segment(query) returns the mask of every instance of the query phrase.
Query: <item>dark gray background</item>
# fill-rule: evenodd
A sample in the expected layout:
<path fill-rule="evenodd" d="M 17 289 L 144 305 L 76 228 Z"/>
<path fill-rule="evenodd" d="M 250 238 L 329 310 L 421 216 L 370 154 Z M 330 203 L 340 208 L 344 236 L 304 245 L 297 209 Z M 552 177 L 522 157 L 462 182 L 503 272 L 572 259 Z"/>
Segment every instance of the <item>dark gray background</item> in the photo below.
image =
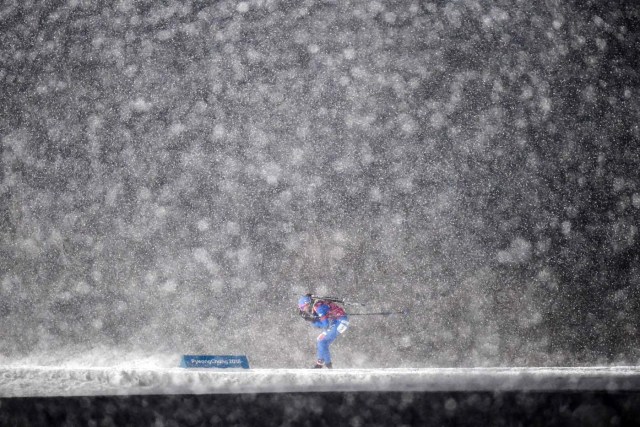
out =
<path fill-rule="evenodd" d="M 88 351 L 247 353 L 255 366 L 283 367 L 304 366 L 313 359 L 313 336 L 294 312 L 297 294 L 308 290 L 346 296 L 371 303 L 371 308 L 412 309 L 411 316 L 392 318 L 359 317 L 335 348 L 341 367 L 379 366 L 550 365 L 638 362 L 640 260 L 638 230 L 640 207 L 638 8 L 635 2 L 553 1 L 216 1 L 24 2 L 5 1 L 0 8 L 0 320 L 0 352 L 4 357 Z"/>

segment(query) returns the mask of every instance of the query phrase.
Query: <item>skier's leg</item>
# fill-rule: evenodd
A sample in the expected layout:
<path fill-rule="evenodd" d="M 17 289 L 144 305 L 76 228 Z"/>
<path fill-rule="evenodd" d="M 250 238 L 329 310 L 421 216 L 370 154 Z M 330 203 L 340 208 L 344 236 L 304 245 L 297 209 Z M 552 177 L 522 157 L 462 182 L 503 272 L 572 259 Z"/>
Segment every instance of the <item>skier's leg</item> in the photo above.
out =
<path fill-rule="evenodd" d="M 317 352 L 318 359 L 322 359 L 325 365 L 331 365 L 331 354 L 329 351 L 329 346 L 337 339 L 339 334 L 347 329 L 346 326 L 350 323 L 346 322 L 338 322 L 330 328 L 319 335 L 318 336 L 318 354 Z"/>
<path fill-rule="evenodd" d="M 329 348 L 329 346 L 334 339 L 335 341 L 335 335 L 333 338 L 329 333 L 329 331 L 325 331 L 319 335 L 317 339 L 317 359 L 323 361 L 323 363 L 331 363 L 331 358 Z"/>

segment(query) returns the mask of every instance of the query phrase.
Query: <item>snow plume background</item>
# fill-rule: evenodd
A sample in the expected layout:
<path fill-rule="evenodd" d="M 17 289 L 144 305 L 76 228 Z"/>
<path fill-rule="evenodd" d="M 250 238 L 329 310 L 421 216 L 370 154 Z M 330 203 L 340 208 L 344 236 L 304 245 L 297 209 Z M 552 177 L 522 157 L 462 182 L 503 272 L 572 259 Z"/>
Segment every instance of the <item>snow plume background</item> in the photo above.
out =
<path fill-rule="evenodd" d="M 411 309 L 410 317 L 353 317 L 350 330 L 334 346 L 337 367 L 634 364 L 639 363 L 640 269 L 638 223 L 640 212 L 639 7 L 632 1 L 274 1 L 198 1 L 4 1 L 0 10 L 0 159 L 0 352 L 5 362 L 26 357 L 57 364 L 69 356 L 106 362 L 114 354 L 246 353 L 257 367 L 306 367 L 313 359 L 314 333 L 294 312 L 297 295 L 308 290 L 346 296 L 378 308 Z"/>

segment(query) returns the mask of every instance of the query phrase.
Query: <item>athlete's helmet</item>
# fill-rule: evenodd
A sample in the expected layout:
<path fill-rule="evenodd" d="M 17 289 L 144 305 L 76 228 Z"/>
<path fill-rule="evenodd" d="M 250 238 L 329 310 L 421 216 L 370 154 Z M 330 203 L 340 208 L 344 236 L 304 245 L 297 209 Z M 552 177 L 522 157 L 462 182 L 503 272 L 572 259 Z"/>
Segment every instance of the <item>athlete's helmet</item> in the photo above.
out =
<path fill-rule="evenodd" d="M 309 295 L 305 295 L 301 297 L 300 297 L 298 301 L 298 306 L 300 310 L 306 310 L 307 306 L 311 304 L 312 300 L 310 296 Z"/>

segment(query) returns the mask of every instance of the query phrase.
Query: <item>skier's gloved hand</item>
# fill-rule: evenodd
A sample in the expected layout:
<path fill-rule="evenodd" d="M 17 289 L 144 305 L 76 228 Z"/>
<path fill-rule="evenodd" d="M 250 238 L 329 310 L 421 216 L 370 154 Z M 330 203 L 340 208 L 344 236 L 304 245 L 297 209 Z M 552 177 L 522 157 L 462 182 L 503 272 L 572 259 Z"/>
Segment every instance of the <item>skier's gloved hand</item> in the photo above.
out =
<path fill-rule="evenodd" d="M 315 317 L 312 313 L 306 312 L 308 311 L 299 310 L 299 313 L 302 318 L 307 321 L 314 321 L 316 316 Z"/>

